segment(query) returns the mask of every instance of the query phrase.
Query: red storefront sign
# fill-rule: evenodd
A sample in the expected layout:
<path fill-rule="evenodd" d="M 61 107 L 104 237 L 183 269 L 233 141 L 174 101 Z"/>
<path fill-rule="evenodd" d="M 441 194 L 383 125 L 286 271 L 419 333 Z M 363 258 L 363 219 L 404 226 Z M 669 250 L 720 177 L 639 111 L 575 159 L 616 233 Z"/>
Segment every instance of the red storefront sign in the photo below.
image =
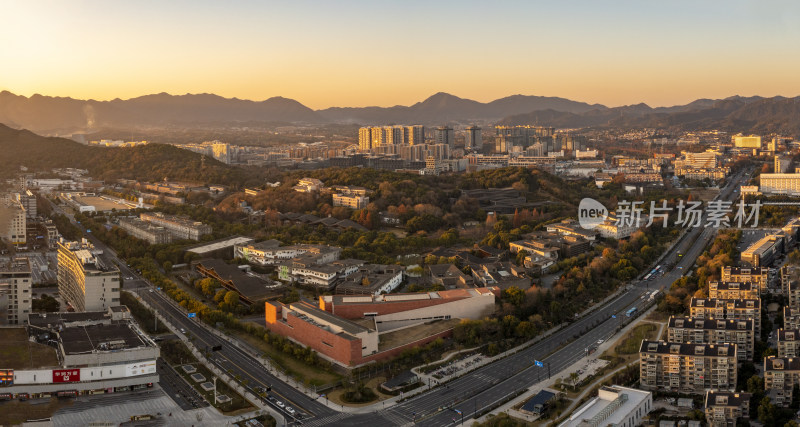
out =
<path fill-rule="evenodd" d="M 70 369 L 66 370 L 52 370 L 53 376 L 52 382 L 57 383 L 76 382 L 80 381 L 80 369 Z"/>

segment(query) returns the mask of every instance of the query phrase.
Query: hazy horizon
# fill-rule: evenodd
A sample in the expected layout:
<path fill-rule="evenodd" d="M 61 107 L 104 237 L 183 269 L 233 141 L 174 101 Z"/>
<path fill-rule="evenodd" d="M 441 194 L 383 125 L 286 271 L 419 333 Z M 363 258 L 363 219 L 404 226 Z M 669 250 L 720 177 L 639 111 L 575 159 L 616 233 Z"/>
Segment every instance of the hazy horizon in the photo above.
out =
<path fill-rule="evenodd" d="M 800 65 L 800 28 L 800 3 L 788 1 L 682 1 L 658 3 L 630 1 L 602 2 L 503 2 L 490 5 L 478 2 L 322 2 L 318 1 L 217 3 L 208 1 L 142 2 L 101 2 L 92 0 L 75 3 L 0 0 L 0 6 L 12 19 L 0 28 L 0 39 L 11 41 L 0 46 L 0 61 L 5 65 L 0 89 L 24 96 L 41 95 L 103 100 L 126 99 L 151 94 L 213 93 L 228 98 L 261 100 L 276 96 L 294 99 L 311 108 L 412 105 L 440 91 L 483 103 L 515 94 L 558 97 L 612 107 L 643 102 L 653 107 L 679 105 L 701 98 L 721 99 L 731 96 L 798 96 L 795 71 Z"/>

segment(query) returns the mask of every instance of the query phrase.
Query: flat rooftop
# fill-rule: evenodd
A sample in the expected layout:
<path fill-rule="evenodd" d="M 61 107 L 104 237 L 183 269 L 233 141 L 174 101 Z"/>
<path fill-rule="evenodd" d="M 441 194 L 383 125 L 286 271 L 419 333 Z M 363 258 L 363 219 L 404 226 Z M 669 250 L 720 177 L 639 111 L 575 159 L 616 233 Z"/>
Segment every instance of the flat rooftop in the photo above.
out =
<path fill-rule="evenodd" d="M 134 330 L 129 324 L 113 324 L 111 325 L 97 325 L 68 327 L 63 329 L 60 334 L 63 347 L 66 354 L 81 354 L 90 353 L 94 351 L 106 351 L 144 347 L 151 345 L 138 334 Z"/>
<path fill-rule="evenodd" d="M 57 313 L 31 313 L 29 316 L 29 324 L 33 326 L 41 327 L 45 328 L 49 325 L 62 325 L 77 322 L 86 322 L 95 321 L 99 322 L 104 321 L 110 321 L 111 319 L 106 312 L 59 312 Z"/>
<path fill-rule="evenodd" d="M 73 199 L 85 206 L 94 206 L 96 211 L 111 211 L 112 209 L 121 210 L 128 210 L 133 209 L 132 207 L 121 200 L 110 200 L 102 197 L 94 196 L 77 196 Z M 127 203 L 133 203 L 132 201 Z"/>
<path fill-rule="evenodd" d="M 603 386 L 599 391 L 599 395 L 588 402 L 573 413 L 568 420 L 559 425 L 559 427 L 576 427 L 581 426 L 584 420 L 592 421 L 594 417 L 598 417 L 603 425 L 619 425 L 624 423 L 629 415 L 642 401 L 646 400 L 651 393 L 645 391 L 617 386 L 607 387 Z M 616 401 L 621 405 L 609 414 L 607 412 L 612 402 Z"/>
<path fill-rule="evenodd" d="M 13 369 L 18 370 L 31 369 L 35 369 L 47 367 L 54 367 L 59 365 L 56 349 L 46 345 L 30 342 L 28 338 L 28 334 L 25 328 L 0 328 L 0 340 L 3 344 L 0 348 L 0 366 L 3 369 Z"/>
<path fill-rule="evenodd" d="M 189 248 L 187 251 L 203 255 L 222 249 L 226 249 L 235 245 L 243 245 L 252 242 L 254 239 L 247 237 L 237 236 L 227 238 L 218 240 Z"/>
<path fill-rule="evenodd" d="M 346 319 L 341 318 L 319 309 L 309 304 L 303 303 L 296 304 L 291 304 L 291 310 L 299 317 L 305 316 L 317 318 L 331 325 L 334 325 L 340 328 L 346 333 L 354 336 L 361 333 L 369 331 L 369 329 L 361 325 Z"/>

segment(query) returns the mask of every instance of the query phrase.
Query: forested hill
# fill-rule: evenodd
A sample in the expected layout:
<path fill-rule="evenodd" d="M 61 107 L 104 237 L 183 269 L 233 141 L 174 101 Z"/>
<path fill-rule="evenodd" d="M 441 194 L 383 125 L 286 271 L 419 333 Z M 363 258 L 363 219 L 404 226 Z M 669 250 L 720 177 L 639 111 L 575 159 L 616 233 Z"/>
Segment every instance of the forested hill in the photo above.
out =
<path fill-rule="evenodd" d="M 245 170 L 226 165 L 209 157 L 202 161 L 202 155 L 168 145 L 154 144 L 129 148 L 89 147 L 64 138 L 42 137 L 26 130 L 16 130 L 0 124 L 0 151 L 2 160 L 0 168 L 0 176 L 7 178 L 11 177 L 20 170 L 20 166 L 25 166 L 31 171 L 45 171 L 54 168 L 74 167 L 89 170 L 92 177 L 96 179 L 109 180 L 120 178 L 154 181 L 169 179 L 240 186 L 245 180 Z"/>

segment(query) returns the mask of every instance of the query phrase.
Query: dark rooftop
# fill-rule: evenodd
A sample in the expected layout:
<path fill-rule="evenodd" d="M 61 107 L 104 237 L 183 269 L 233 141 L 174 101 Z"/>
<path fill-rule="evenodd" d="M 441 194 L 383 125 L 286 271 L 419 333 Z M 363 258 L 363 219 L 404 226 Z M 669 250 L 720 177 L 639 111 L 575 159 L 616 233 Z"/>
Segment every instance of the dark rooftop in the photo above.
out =
<path fill-rule="evenodd" d="M 42 327 L 46 327 L 49 325 L 63 325 L 76 322 L 85 322 L 98 321 L 96 322 L 110 321 L 110 317 L 107 312 L 61 312 L 57 313 L 31 313 L 29 316 L 29 324 L 33 326 Z"/>
<path fill-rule="evenodd" d="M 243 297 L 254 302 L 268 297 L 274 293 L 269 287 L 270 283 L 257 277 L 249 275 L 240 270 L 236 265 L 230 265 L 219 259 L 209 259 L 198 262 L 198 266 L 208 269 L 212 269 L 219 278 L 225 281 L 231 281 L 237 292 Z"/>
<path fill-rule="evenodd" d="M 539 413 L 541 407 L 547 404 L 555 395 L 555 393 L 546 390 L 542 390 L 527 401 L 519 410 L 531 413 Z"/>
<path fill-rule="evenodd" d="M 65 328 L 61 330 L 60 335 L 65 354 L 77 354 L 90 353 L 94 351 L 108 351 L 148 346 L 148 343 L 144 340 L 127 324 L 113 324 L 111 325 L 97 325 L 70 327 Z"/>

